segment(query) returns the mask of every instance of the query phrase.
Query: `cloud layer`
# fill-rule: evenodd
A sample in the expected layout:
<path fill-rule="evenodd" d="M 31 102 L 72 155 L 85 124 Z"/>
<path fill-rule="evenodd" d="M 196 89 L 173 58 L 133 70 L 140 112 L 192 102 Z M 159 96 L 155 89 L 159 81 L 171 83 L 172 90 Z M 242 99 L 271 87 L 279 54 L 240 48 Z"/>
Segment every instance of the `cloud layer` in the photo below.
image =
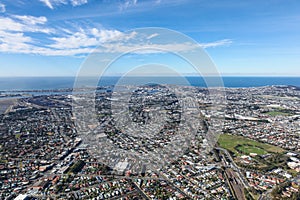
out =
<path fill-rule="evenodd" d="M 161 43 L 154 43 L 150 41 L 158 37 L 160 33 L 153 33 L 145 35 L 135 32 L 130 32 L 126 33 L 118 30 L 101 28 L 76 26 L 76 28 L 62 27 L 49 28 L 47 18 L 43 16 L 17 15 L 9 15 L 11 16 L 0 17 L 0 52 L 5 53 L 11 53 L 34 54 L 50 56 L 68 56 L 85 55 L 94 51 L 96 47 L 100 47 L 96 51 L 103 52 L 108 52 L 112 53 L 119 52 L 127 52 L 133 48 L 137 49 L 141 49 L 141 47 L 154 50 L 149 50 L 145 53 L 157 53 L 156 49 L 167 49 L 176 52 L 193 50 L 195 46 L 185 42 Z M 205 48 L 229 45 L 233 42 L 228 39 L 199 44 L 201 47 Z M 126 42 L 133 39 L 134 41 L 129 44 Z M 75 1 L 81 3 L 85 1 Z"/>
<path fill-rule="evenodd" d="M 88 0 L 39 0 L 43 3 L 48 7 L 51 9 L 53 9 L 57 6 L 63 5 L 67 5 L 70 4 L 75 7 L 75 6 L 79 6 L 85 4 L 89 3 L 88 2 Z"/>

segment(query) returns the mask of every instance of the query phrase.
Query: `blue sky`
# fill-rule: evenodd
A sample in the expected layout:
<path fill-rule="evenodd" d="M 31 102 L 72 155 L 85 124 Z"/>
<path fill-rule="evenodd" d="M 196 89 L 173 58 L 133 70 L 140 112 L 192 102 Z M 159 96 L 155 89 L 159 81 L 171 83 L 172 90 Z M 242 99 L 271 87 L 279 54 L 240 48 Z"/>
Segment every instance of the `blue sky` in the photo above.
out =
<path fill-rule="evenodd" d="M 249 1 L 233 0 L 131 0 L 34 0 L 30 1 L 22 0 L 0 0 L 0 76 L 74 76 L 90 52 L 99 45 L 110 48 L 112 43 L 120 46 L 119 51 L 126 51 L 126 47 L 122 49 L 123 41 L 137 36 L 129 30 L 144 27 L 162 27 L 178 31 L 192 38 L 202 46 L 217 66 L 220 73 L 226 75 L 287 75 L 300 76 L 300 2 L 296 0 L 253 0 Z M 173 58 L 160 53 L 155 53 L 156 62 Z M 124 66 L 132 64 L 131 59 L 124 59 L 122 65 L 118 66 L 121 72 Z M 188 69 L 181 68 L 181 73 L 190 73 Z M 174 65 L 181 65 L 181 62 L 169 61 Z M 151 61 L 151 59 L 139 58 L 141 60 Z M 118 67 L 112 72 L 118 74 Z"/>

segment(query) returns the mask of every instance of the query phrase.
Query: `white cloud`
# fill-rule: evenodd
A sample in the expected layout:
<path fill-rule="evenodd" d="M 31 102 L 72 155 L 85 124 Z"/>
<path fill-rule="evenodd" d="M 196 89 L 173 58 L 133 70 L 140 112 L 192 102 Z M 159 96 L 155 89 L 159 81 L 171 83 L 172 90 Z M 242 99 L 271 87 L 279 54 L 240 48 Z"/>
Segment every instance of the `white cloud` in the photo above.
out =
<path fill-rule="evenodd" d="M 103 45 L 105 43 L 119 41 L 125 41 L 134 37 L 136 33 L 134 32 L 128 33 L 130 34 L 123 33 L 117 30 L 109 30 L 103 29 L 101 30 L 94 28 L 90 29 L 86 30 L 88 31 L 80 30 L 80 31 L 68 36 L 64 37 L 57 37 L 49 38 L 55 42 L 48 47 L 59 49 L 70 49 L 86 47 L 95 47 L 99 45 Z"/>
<path fill-rule="evenodd" d="M 51 9 L 54 9 L 54 7 L 62 5 L 65 5 L 70 4 L 75 7 L 76 6 L 78 6 L 88 3 L 88 0 L 39 0 L 43 3 L 48 7 Z"/>
<path fill-rule="evenodd" d="M 39 0 L 42 2 L 48 7 L 51 9 L 54 9 L 54 7 L 53 7 L 51 2 L 49 1 L 51 0 Z"/>
<path fill-rule="evenodd" d="M 6 10 L 6 8 L 4 4 L 0 3 L 0 13 L 4 13 Z"/>
<path fill-rule="evenodd" d="M 178 42 L 155 44 L 151 39 L 160 35 L 156 33 L 149 34 L 134 32 L 125 33 L 118 30 L 109 29 L 85 28 L 77 27 L 76 30 L 63 27 L 59 27 L 55 29 L 48 28 L 47 23 L 47 18 L 42 16 L 38 17 L 26 15 L 12 15 L 9 17 L 0 17 L 0 52 L 13 53 L 36 54 L 50 56 L 65 56 L 84 55 L 94 51 L 98 52 L 119 53 L 123 53 L 137 49 L 136 53 L 157 53 L 166 51 L 173 52 L 184 52 L 193 50 L 199 47 L 199 45 L 203 48 L 207 48 L 228 45 L 232 43 L 231 39 L 227 39 L 206 43 L 202 43 L 197 46 L 197 45 L 186 42 Z M 30 33 L 42 33 L 38 38 L 34 38 Z M 101 47 L 95 50 L 99 45 Z"/>
<path fill-rule="evenodd" d="M 99 37 L 95 37 L 82 32 L 77 32 L 74 34 L 67 37 L 56 37 L 50 38 L 53 42 L 53 44 L 41 46 L 35 45 L 33 40 L 29 37 L 21 33 L 8 34 L 0 31 L 0 52 L 15 53 L 36 54 L 50 56 L 70 56 L 88 54 L 92 52 L 107 53 L 125 53 L 136 49 L 135 53 L 141 54 L 162 53 L 166 51 L 171 52 L 187 52 L 198 48 L 199 46 L 189 43 L 156 44 L 138 43 L 127 45 L 124 41 L 129 38 L 134 37 L 137 33 L 133 32 L 128 34 L 122 33 L 115 38 L 108 37 L 107 35 L 110 35 L 112 30 L 99 30 L 97 31 L 102 32 Z M 227 45 L 230 43 L 222 40 L 217 42 L 199 44 L 201 47 L 206 48 Z M 100 48 L 94 49 L 99 46 Z"/>
<path fill-rule="evenodd" d="M 158 33 L 153 33 L 155 34 L 151 34 L 151 35 L 147 37 L 147 39 L 151 39 L 159 35 Z"/>
<path fill-rule="evenodd" d="M 219 40 L 214 42 L 206 43 L 200 43 L 200 46 L 203 48 L 208 48 L 213 47 L 224 46 L 232 44 L 232 40 L 228 39 L 222 39 L 224 40 Z"/>
<path fill-rule="evenodd" d="M 21 33 L 12 33 L 1 31 L 0 32 L 0 39 L 1 43 L 17 44 L 22 43 L 30 42 L 33 40 L 29 37 L 23 35 L 25 34 Z"/>
<path fill-rule="evenodd" d="M 162 44 L 154 44 L 140 43 L 136 43 L 128 45 L 125 44 L 120 42 L 121 43 L 108 43 L 101 45 L 101 48 L 94 50 L 97 52 L 121 53 L 125 53 L 127 52 L 134 51 L 134 53 L 141 54 L 151 54 L 155 53 L 174 52 L 186 52 L 199 48 L 199 46 L 186 42 L 188 43 L 182 43 Z"/>
<path fill-rule="evenodd" d="M 97 38 L 99 38 L 99 41 L 104 42 L 111 40 L 115 38 L 119 38 L 123 36 L 124 34 L 119 31 L 115 30 L 99 30 L 95 28 L 91 29 L 91 31 L 92 35 L 96 37 Z"/>
<path fill-rule="evenodd" d="M 23 31 L 24 27 L 23 24 L 19 23 L 15 21 L 10 18 L 6 18 L 6 17 L 4 18 L 0 17 L 0 21 L 1 27 L 0 25 L 0 30 L 13 31 Z"/>
<path fill-rule="evenodd" d="M 83 47 L 94 46 L 98 43 L 96 38 L 90 38 L 86 35 L 84 33 L 79 32 L 67 37 L 58 37 L 50 38 L 56 43 L 49 45 L 49 47 L 59 49 L 71 49 Z"/>
<path fill-rule="evenodd" d="M 124 39 L 129 38 L 138 34 L 134 32 L 127 35 L 123 33 L 121 38 L 121 35 L 117 41 L 116 38 L 110 40 L 106 40 L 106 42 L 101 42 L 101 38 L 91 38 L 86 35 L 82 33 L 76 33 L 70 37 L 64 38 L 52 38 L 56 43 L 48 46 L 57 50 L 49 49 L 42 52 L 46 55 L 70 55 L 87 54 L 92 52 L 105 53 L 125 53 L 131 51 L 135 49 L 134 53 L 141 54 L 163 53 L 167 51 L 168 52 L 176 52 L 178 53 L 183 52 L 187 52 L 199 48 L 199 46 L 203 48 L 207 48 L 221 46 L 230 44 L 229 40 L 222 40 L 209 43 L 203 43 L 198 45 L 189 43 L 190 42 L 183 43 L 161 44 L 134 43 L 129 45 L 124 42 Z M 108 32 L 111 30 L 101 30 L 104 32 Z M 99 46 L 96 50 L 95 48 Z"/>
<path fill-rule="evenodd" d="M 34 32 L 49 33 L 53 31 L 48 28 L 40 25 L 46 24 L 45 23 L 47 22 L 47 18 L 46 17 L 42 17 L 26 16 L 13 15 L 12 18 L 6 17 L 0 17 L 0 21 L 1 27 L 0 25 L 0 30 L 7 31 L 26 32 Z"/>
<path fill-rule="evenodd" d="M 129 7 L 136 6 L 138 2 L 137 0 L 126 0 L 120 4 L 119 7 L 121 11 L 128 9 Z"/>
<path fill-rule="evenodd" d="M 35 32 L 41 33 L 48 34 L 53 31 L 43 25 L 48 21 L 46 17 L 23 16 L 17 15 L 13 15 L 10 17 L 0 17 L 0 52 L 11 53 L 34 53 L 35 45 L 32 44 L 36 41 L 26 34 L 30 33 L 37 33 Z"/>
<path fill-rule="evenodd" d="M 71 0 L 72 7 L 73 6 L 78 6 L 88 3 L 88 0 Z"/>
<path fill-rule="evenodd" d="M 24 15 L 22 16 L 18 15 L 14 15 L 13 17 L 20 20 L 26 24 L 31 25 L 41 24 L 45 24 L 47 22 L 47 18 L 43 16 L 39 17 L 29 16 Z"/>
<path fill-rule="evenodd" d="M 14 53 L 23 53 L 30 52 L 27 50 L 29 50 L 31 45 L 27 44 L 30 42 L 32 42 L 32 40 L 30 37 L 26 36 L 25 37 L 23 33 L 11 33 L 3 31 L 0 31 L 0 50 L 1 52 Z"/>
<path fill-rule="evenodd" d="M 115 41 L 123 40 L 124 41 L 131 39 L 135 37 L 137 33 L 136 32 L 132 32 L 128 34 L 123 33 L 117 30 L 100 30 L 93 28 L 92 30 L 91 28 L 91 33 L 97 38 L 99 38 L 99 40 L 101 43 Z"/>

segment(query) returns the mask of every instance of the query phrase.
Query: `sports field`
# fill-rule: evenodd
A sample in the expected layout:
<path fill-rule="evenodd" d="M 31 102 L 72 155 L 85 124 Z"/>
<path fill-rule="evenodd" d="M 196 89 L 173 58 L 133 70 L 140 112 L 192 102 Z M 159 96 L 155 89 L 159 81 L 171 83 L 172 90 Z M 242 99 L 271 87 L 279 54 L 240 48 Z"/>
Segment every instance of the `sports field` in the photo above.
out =
<path fill-rule="evenodd" d="M 239 145 L 235 147 L 236 150 L 241 153 L 246 154 L 255 153 L 259 155 L 263 155 L 269 153 L 263 149 L 259 147 L 246 144 L 242 145 Z"/>
<path fill-rule="evenodd" d="M 267 112 L 267 114 L 274 117 L 275 116 L 279 116 L 277 115 L 284 116 L 291 116 L 292 114 L 286 112 L 278 111 L 269 111 L 271 112 Z"/>
<path fill-rule="evenodd" d="M 227 134 L 221 134 L 218 141 L 219 146 L 228 150 L 232 152 L 237 155 L 241 155 L 241 151 L 244 154 L 256 153 L 260 155 L 262 155 L 268 153 L 283 153 L 284 151 L 282 148 L 267 144 L 259 142 L 240 136 L 233 135 Z"/>

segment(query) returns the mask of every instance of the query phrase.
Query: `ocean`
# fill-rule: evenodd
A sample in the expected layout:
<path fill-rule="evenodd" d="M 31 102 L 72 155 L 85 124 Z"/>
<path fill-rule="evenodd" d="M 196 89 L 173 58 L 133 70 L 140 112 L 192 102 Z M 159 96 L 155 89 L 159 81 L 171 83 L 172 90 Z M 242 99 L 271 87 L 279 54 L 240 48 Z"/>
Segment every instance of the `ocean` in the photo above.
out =
<path fill-rule="evenodd" d="M 0 91 L 33 90 L 47 90 L 60 89 L 73 88 L 75 79 L 75 77 L 0 77 Z M 247 87 L 256 87 L 276 85 L 289 85 L 296 86 L 300 87 L 300 77 L 257 77 L 251 76 L 253 77 L 224 76 L 226 77 L 222 77 L 224 87 L 241 87 L 239 88 Z M 189 84 L 193 86 L 205 87 L 207 86 L 205 81 L 202 77 L 188 76 L 184 78 L 188 81 L 186 83 L 178 81 L 176 77 L 131 77 L 127 79 L 126 83 L 131 84 L 135 84 L 144 83 L 148 81 L 148 83 L 157 83 L 172 84 L 176 83 L 185 84 Z M 120 77 L 102 77 L 98 85 L 99 86 L 104 86 L 115 85 L 119 81 Z M 91 83 L 94 78 L 86 78 L 81 82 L 80 87 L 91 86 Z"/>

